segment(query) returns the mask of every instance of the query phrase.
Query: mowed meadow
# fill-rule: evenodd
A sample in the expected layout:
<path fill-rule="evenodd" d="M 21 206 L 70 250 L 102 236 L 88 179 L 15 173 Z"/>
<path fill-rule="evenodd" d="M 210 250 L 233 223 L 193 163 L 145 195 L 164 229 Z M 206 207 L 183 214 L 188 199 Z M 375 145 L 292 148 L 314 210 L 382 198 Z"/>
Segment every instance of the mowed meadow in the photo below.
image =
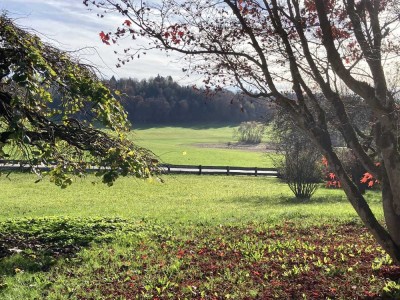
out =
<path fill-rule="evenodd" d="M 363 227 L 341 189 L 325 189 L 323 184 L 310 201 L 295 201 L 288 187 L 277 178 L 245 176 L 163 175 L 163 183 L 156 179 L 144 180 L 121 178 L 111 188 L 104 185 L 93 175 L 77 180 L 68 189 L 61 189 L 46 180 L 34 184 L 37 178 L 32 174 L 13 173 L 0 176 L 2 187 L 0 221 L 0 299 L 397 299 L 400 295 L 400 269 L 392 266 L 390 260 Z M 215 126 L 139 128 L 131 133 L 130 137 L 159 156 L 161 161 L 176 164 L 272 167 L 271 157 L 262 152 L 218 145 L 234 144 L 233 134 L 234 126 Z M 366 197 L 377 217 L 383 219 L 379 191 L 368 191 Z"/>
<path fill-rule="evenodd" d="M 238 126 L 232 125 L 225 125 L 212 124 L 208 125 L 200 125 L 189 127 L 172 126 L 151 128 L 145 127 L 134 130 L 128 136 L 141 146 L 151 149 L 159 158 L 161 162 L 173 164 L 229 166 L 256 167 L 273 167 L 270 153 L 268 156 L 265 152 L 248 151 L 229 146 L 235 144 L 234 133 Z M 271 133 L 268 127 L 264 139 L 265 143 L 269 138 Z M 223 147 L 229 149 L 222 149 L 217 147 Z"/>

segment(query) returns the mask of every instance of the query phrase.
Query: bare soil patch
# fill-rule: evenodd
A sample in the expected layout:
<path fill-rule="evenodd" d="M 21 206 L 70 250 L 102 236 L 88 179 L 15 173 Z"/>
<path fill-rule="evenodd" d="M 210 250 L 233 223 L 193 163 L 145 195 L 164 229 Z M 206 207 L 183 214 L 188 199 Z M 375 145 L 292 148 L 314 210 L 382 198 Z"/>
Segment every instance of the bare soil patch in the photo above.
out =
<path fill-rule="evenodd" d="M 276 148 L 274 143 L 269 143 L 249 144 L 236 142 L 234 143 L 228 142 L 230 143 L 202 143 L 194 144 L 195 147 L 202 148 L 221 149 L 225 149 L 240 150 L 254 152 L 276 152 Z"/>

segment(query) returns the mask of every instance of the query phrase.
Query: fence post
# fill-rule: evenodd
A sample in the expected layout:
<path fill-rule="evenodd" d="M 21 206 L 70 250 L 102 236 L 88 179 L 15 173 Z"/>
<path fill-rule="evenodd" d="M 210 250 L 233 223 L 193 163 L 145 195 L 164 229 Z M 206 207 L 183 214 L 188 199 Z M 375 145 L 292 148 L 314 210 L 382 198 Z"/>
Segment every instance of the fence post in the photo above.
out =
<path fill-rule="evenodd" d="M 202 167 L 203 166 L 199 165 L 199 175 L 203 174 L 202 173 Z"/>
<path fill-rule="evenodd" d="M 230 173 L 230 167 L 229 166 L 225 167 L 227 168 L 227 173 L 225 174 L 229 175 Z"/>
<path fill-rule="evenodd" d="M 170 172 L 170 165 L 167 165 L 167 171 L 169 175 Z"/>
<path fill-rule="evenodd" d="M 257 171 L 258 173 L 257 167 L 255 167 L 255 175 L 257 178 Z"/>

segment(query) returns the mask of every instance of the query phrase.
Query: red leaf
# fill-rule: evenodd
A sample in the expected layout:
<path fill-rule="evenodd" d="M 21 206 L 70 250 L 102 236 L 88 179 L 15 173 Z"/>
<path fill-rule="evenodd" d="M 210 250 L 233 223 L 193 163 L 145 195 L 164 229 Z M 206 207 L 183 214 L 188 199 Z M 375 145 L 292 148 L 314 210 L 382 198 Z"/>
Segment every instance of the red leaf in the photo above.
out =
<path fill-rule="evenodd" d="M 331 172 L 330 174 L 329 172 L 329 178 L 333 180 L 335 178 L 335 174 Z"/>
<path fill-rule="evenodd" d="M 182 258 L 184 256 L 185 252 L 185 250 L 181 249 L 178 251 L 177 257 L 180 258 Z"/>
<path fill-rule="evenodd" d="M 366 172 L 363 177 L 360 181 L 361 183 L 365 183 L 373 178 L 373 177 L 370 173 Z"/>
<path fill-rule="evenodd" d="M 99 34 L 100 38 L 101 38 L 102 42 L 108 45 L 110 45 L 109 40 L 110 39 L 109 34 L 105 34 L 102 30 Z"/>
<path fill-rule="evenodd" d="M 372 187 L 374 185 L 374 181 L 369 181 L 368 186 L 368 187 Z"/>
<path fill-rule="evenodd" d="M 127 26 L 131 26 L 132 22 L 129 20 L 125 20 L 123 24 L 125 24 Z"/>
<path fill-rule="evenodd" d="M 320 294 L 318 292 L 314 291 L 313 290 L 312 294 L 314 297 L 319 298 L 320 298 Z"/>

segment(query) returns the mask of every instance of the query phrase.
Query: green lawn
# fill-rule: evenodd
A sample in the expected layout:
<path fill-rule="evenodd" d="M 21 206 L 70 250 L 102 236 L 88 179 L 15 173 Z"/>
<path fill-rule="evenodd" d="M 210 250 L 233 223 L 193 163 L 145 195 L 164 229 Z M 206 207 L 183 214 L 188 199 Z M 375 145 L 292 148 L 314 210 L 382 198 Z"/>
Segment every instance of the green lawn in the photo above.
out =
<path fill-rule="evenodd" d="M 300 202 L 294 199 L 288 187 L 278 179 L 261 177 L 177 175 L 163 177 L 165 184 L 155 179 L 144 181 L 131 178 L 121 178 L 111 187 L 105 186 L 93 175 L 75 181 L 73 185 L 64 190 L 45 180 L 35 184 L 36 176 L 28 174 L 14 173 L 0 178 L 2 188 L 0 218 L 0 299 L 268 299 L 373 299 L 380 297 L 395 299 L 400 297 L 399 268 L 390 265 L 391 261 L 361 225 L 357 216 L 341 190 L 320 188 L 311 200 Z M 164 161 L 177 164 L 229 165 L 246 166 L 270 166 L 270 162 L 262 153 L 202 148 L 194 146 L 199 143 L 226 143 L 232 140 L 233 127 L 226 126 L 211 128 L 186 128 L 168 127 L 139 129 L 130 136 L 143 146 L 151 149 Z M 379 191 L 368 191 L 366 197 L 374 213 L 382 221 L 383 216 Z"/>
<path fill-rule="evenodd" d="M 383 295 L 397 297 L 400 287 L 380 273 L 380 268 L 394 272 L 387 257 L 360 225 L 353 210 L 340 190 L 319 189 L 311 201 L 301 202 L 294 200 L 287 186 L 274 178 L 182 175 L 165 177 L 166 183 L 143 181 L 126 178 L 120 180 L 112 187 L 90 183 L 97 178 L 90 176 L 63 190 L 46 181 L 34 184 L 34 176 L 26 174 L 13 174 L 0 179 L 2 190 L 2 208 L 0 215 L 0 254 L 4 256 L 0 261 L 0 299 L 242 299 L 337 298 L 344 299 Z M 382 212 L 378 192 L 367 192 L 367 198 L 374 212 L 382 219 Z M 19 253 L 10 253 L 5 249 L 16 249 Z M 347 282 L 343 289 L 343 278 Z"/>
<path fill-rule="evenodd" d="M 0 213 L 0 253 L 0 293 L 0 299 L 225 299 L 260 299 L 337 298 L 344 299 L 383 295 L 394 298 L 400 294 L 400 285 L 386 277 L 397 272 L 372 237 L 361 228 L 355 213 L 340 190 L 320 188 L 311 201 L 301 202 L 294 200 L 287 186 L 277 179 L 257 177 L 208 176 L 188 175 L 164 177 L 165 183 L 136 180 L 129 178 L 119 179 L 113 187 L 91 183 L 99 179 L 92 176 L 76 182 L 70 187 L 63 190 L 46 181 L 35 184 L 33 174 L 12 174 L 0 179 L 2 190 L 2 209 Z M 378 192 L 369 191 L 367 197 L 373 211 L 382 220 L 382 211 Z M 381 268 L 388 271 L 388 275 L 382 275 Z M 343 289 L 343 277 L 347 282 Z"/>
<path fill-rule="evenodd" d="M 224 144 L 236 142 L 233 136 L 234 130 L 238 126 L 217 125 L 214 127 L 194 126 L 190 127 L 168 127 L 138 128 L 129 134 L 129 138 L 138 144 L 151 150 L 158 156 L 162 162 L 176 164 L 210 165 L 229 166 L 268 167 L 272 167 L 271 157 L 262 152 L 250 152 L 241 150 L 227 149 L 216 149 L 200 147 L 197 144 Z M 267 134 L 264 141 L 269 139 Z"/>
<path fill-rule="evenodd" d="M 62 190 L 46 180 L 35 184 L 35 175 L 19 174 L 11 174 L 8 178 L 0 177 L 2 188 L 2 209 L 0 213 L 0 219 L 27 217 L 60 216 L 72 216 L 76 217 L 95 216 L 117 216 L 127 218 L 147 218 L 169 223 L 182 222 L 215 224 L 244 223 L 252 221 L 273 222 L 280 222 L 284 219 L 311 220 L 351 219 L 356 216 L 341 190 L 319 189 L 311 202 L 305 203 L 296 203 L 287 185 L 277 179 L 261 177 L 204 176 L 188 175 L 165 176 L 165 183 L 137 180 L 130 178 L 123 178 L 117 181 L 113 187 L 108 187 L 98 182 L 96 177 L 90 176 L 84 180 L 78 180 L 70 187 Z M 375 193 L 371 192 L 367 195 L 371 198 L 372 208 L 381 216 L 381 209 Z M 97 182 L 95 186 L 90 182 Z"/>

